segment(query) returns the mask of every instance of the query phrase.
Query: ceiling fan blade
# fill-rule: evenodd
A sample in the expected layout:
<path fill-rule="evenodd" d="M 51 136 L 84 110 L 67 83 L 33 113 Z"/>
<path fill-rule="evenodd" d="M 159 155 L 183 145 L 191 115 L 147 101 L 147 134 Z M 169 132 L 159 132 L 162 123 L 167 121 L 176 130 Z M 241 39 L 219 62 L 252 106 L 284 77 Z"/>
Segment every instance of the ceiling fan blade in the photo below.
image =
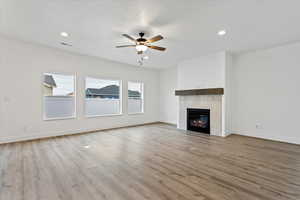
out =
<path fill-rule="evenodd" d="M 123 36 L 134 42 L 136 42 L 136 39 L 135 39 L 127 34 L 122 34 L 122 36 Z"/>
<path fill-rule="evenodd" d="M 129 47 L 135 47 L 137 45 L 122 45 L 120 46 L 116 46 L 116 48 L 120 48 Z"/>
<path fill-rule="evenodd" d="M 160 35 L 158 35 L 152 38 L 147 40 L 148 43 L 152 43 L 163 39 L 164 38 Z"/>
<path fill-rule="evenodd" d="M 157 46 L 153 46 L 149 45 L 148 47 L 152 49 L 158 50 L 161 51 L 165 51 L 166 49 L 167 48 Z"/>

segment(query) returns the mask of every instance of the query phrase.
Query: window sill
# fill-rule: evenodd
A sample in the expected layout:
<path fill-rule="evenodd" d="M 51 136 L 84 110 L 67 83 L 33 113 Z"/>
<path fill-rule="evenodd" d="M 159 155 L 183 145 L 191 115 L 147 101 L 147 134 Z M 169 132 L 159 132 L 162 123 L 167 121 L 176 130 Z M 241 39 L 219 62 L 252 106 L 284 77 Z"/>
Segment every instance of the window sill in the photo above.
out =
<path fill-rule="evenodd" d="M 51 118 L 45 118 L 44 116 L 43 121 L 52 121 L 65 120 L 76 119 L 76 116 L 71 116 L 73 117 L 65 117 Z"/>
<path fill-rule="evenodd" d="M 146 113 L 143 112 L 138 112 L 134 113 L 128 113 L 128 115 L 141 115 Z"/>
<path fill-rule="evenodd" d="M 86 118 L 91 118 L 106 117 L 120 116 L 124 115 L 121 113 L 119 114 L 113 114 L 99 115 L 88 115 L 84 117 Z"/>

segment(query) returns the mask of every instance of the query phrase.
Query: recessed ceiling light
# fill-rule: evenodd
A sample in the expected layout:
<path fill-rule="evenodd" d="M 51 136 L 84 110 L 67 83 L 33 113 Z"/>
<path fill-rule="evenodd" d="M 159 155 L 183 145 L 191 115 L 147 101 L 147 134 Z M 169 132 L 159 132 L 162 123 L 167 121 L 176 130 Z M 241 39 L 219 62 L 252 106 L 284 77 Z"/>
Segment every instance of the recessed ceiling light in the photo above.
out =
<path fill-rule="evenodd" d="M 85 145 L 85 146 L 83 147 L 87 149 L 91 147 L 89 145 Z"/>
<path fill-rule="evenodd" d="M 66 32 L 61 32 L 61 34 L 59 34 L 63 37 L 68 37 L 70 35 Z"/>
<path fill-rule="evenodd" d="M 221 36 L 227 35 L 225 34 L 227 33 L 226 30 L 220 30 L 219 32 L 218 30 L 218 35 Z"/>

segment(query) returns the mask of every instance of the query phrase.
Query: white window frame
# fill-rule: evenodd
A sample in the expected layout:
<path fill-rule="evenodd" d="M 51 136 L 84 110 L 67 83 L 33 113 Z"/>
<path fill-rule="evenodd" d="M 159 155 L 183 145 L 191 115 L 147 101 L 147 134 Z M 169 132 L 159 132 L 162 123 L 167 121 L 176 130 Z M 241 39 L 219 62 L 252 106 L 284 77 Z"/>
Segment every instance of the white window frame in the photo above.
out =
<path fill-rule="evenodd" d="M 145 103 L 145 89 L 144 82 L 140 81 L 128 81 L 127 84 L 127 109 L 128 115 L 132 115 L 143 114 L 145 113 L 145 107 L 144 109 L 145 105 L 144 107 Z M 141 94 L 142 105 L 141 112 L 129 112 L 129 97 L 128 93 L 129 89 L 129 83 L 136 83 L 141 84 L 142 93 Z"/>
<path fill-rule="evenodd" d="M 58 72 L 43 72 L 41 75 L 41 79 L 40 84 L 41 82 L 42 104 L 42 115 L 43 121 L 47 121 L 64 120 L 73 119 L 77 119 L 77 77 L 76 73 Z M 45 112 L 44 89 L 43 87 L 44 77 L 45 74 L 53 74 L 69 76 L 73 76 L 74 78 L 74 116 L 66 117 L 58 117 L 50 118 L 46 117 Z"/>
<path fill-rule="evenodd" d="M 114 116 L 122 116 L 123 114 L 123 105 L 122 107 L 123 101 L 123 91 L 122 93 L 123 87 L 123 83 L 121 79 L 119 78 L 106 78 L 94 76 L 85 76 L 84 81 L 84 117 L 87 118 L 107 117 Z M 119 101 L 120 99 L 119 108 L 120 112 L 116 114 L 112 114 L 96 115 L 87 115 L 86 110 L 86 85 L 87 78 L 99 79 L 101 80 L 114 81 L 118 81 L 119 83 Z"/>

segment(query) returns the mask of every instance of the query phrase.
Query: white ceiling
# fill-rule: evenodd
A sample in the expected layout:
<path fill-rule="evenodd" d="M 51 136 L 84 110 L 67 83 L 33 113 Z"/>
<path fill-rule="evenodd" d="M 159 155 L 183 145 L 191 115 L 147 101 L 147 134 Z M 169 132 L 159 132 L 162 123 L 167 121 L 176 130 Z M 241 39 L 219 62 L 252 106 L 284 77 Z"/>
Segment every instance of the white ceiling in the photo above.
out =
<path fill-rule="evenodd" d="M 300 0 L 176 0 L 42 0 L 0 0 L 0 32 L 9 36 L 49 46 L 126 63 L 137 65 L 137 56 L 133 48 L 116 49 L 115 45 L 129 44 L 131 42 L 121 36 L 122 32 L 137 36 L 138 31 L 146 31 L 146 37 L 162 34 L 166 39 L 155 44 L 159 46 L 167 47 L 167 52 L 162 52 L 151 50 L 147 52 L 150 57 L 145 66 L 163 68 L 173 66 L 183 60 L 220 51 L 227 50 L 235 52 L 269 47 L 276 45 L 300 40 L 299 12 Z M 221 37 L 216 34 L 220 29 L 226 29 L 228 33 L 225 37 Z M 70 33 L 69 39 L 64 39 L 59 35 L 63 31 Z M 73 47 L 67 47 L 60 45 L 61 40 L 72 43 Z"/>

